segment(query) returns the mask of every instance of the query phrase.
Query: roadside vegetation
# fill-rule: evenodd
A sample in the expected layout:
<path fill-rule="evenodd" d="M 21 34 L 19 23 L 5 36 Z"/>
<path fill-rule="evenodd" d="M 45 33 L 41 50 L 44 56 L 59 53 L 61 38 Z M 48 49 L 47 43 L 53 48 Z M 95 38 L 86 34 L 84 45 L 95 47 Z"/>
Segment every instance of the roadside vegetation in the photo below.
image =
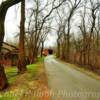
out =
<path fill-rule="evenodd" d="M 71 63 L 67 63 L 64 61 L 57 59 L 58 60 L 62 63 L 67 64 L 67 66 L 69 66 L 87 75 L 97 80 L 100 80 L 100 73 L 94 72 L 93 71 L 93 70 L 88 69 L 84 66 L 83 66 L 76 64 Z"/>
<path fill-rule="evenodd" d="M 40 57 L 37 63 L 29 65 L 27 67 L 27 72 L 25 72 L 24 74 L 20 74 L 16 73 L 18 72 L 16 67 L 10 67 L 6 68 L 6 75 L 8 79 L 9 85 L 9 87 L 3 91 L 1 92 L 0 93 L 0 100 L 49 100 L 49 97 L 45 94 L 48 90 L 48 85 L 46 76 L 45 71 L 45 69 L 43 63 L 43 58 L 41 59 Z"/>

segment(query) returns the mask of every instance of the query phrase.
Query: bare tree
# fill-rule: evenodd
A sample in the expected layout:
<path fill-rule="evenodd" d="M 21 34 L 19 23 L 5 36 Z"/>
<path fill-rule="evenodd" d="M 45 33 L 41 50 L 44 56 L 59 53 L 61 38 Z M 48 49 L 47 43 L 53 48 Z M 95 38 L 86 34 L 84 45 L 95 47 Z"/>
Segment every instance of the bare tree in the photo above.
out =
<path fill-rule="evenodd" d="M 32 11 L 30 18 L 31 18 L 30 21 L 32 21 L 32 17 L 34 19 L 33 22 L 30 23 L 29 21 L 29 26 L 31 26 L 32 24 L 33 28 L 31 28 L 30 41 L 32 47 L 31 48 L 31 53 L 30 51 L 31 54 L 29 55 L 33 55 L 31 57 L 31 63 L 33 63 L 35 58 L 37 57 L 37 53 L 39 48 L 39 43 L 40 45 L 39 40 L 40 42 L 40 37 L 43 38 L 41 36 L 43 29 L 46 25 L 48 22 L 48 20 L 52 19 L 50 17 L 50 16 L 53 12 L 55 10 L 61 6 L 65 1 L 66 0 L 63 0 L 59 2 L 57 0 L 53 0 L 52 3 L 49 4 L 47 1 L 47 4 L 43 7 L 41 9 L 41 4 L 40 0 L 35 0 L 36 7 L 35 11 L 33 8 Z M 49 9 L 45 7 L 47 7 L 48 6 L 52 6 L 51 9 L 47 12 L 48 13 L 44 15 L 44 12 Z M 58 2 L 57 6 L 56 4 L 55 6 L 55 2 Z"/>
<path fill-rule="evenodd" d="M 74 0 L 74 4 L 73 1 L 69 0 L 70 5 L 71 3 L 71 8 L 69 14 L 67 26 L 68 26 L 67 33 L 67 37 L 66 35 L 67 39 L 67 59 L 69 62 L 70 58 L 69 60 L 70 52 L 70 28 L 71 26 L 70 25 L 71 19 L 75 11 L 79 8 L 81 1 L 82 0 Z"/>
<path fill-rule="evenodd" d="M 87 56 L 86 58 L 87 46 L 87 36 L 86 23 L 85 19 L 86 17 L 86 2 L 85 2 L 84 6 L 83 10 L 84 8 L 83 13 L 82 15 L 81 13 L 82 22 L 81 20 L 81 24 L 82 25 L 78 26 L 82 34 L 83 40 L 83 41 L 82 44 L 83 42 L 82 46 L 83 46 L 80 53 L 80 60 L 81 64 L 86 64 L 86 60 Z M 83 59 L 83 60 L 82 61 L 82 59 Z"/>
<path fill-rule="evenodd" d="M 89 39 L 88 43 L 89 41 L 88 46 L 88 64 L 90 64 L 90 54 L 91 44 L 92 38 L 94 34 L 95 25 L 96 21 L 96 14 L 100 6 L 100 2 L 95 2 L 91 0 L 90 0 L 91 8 L 90 7 L 91 12 L 91 16 L 92 18 L 91 23 L 90 34 Z"/>
<path fill-rule="evenodd" d="M 57 35 L 57 57 L 60 57 L 61 55 L 61 40 L 63 33 L 63 19 L 64 21 L 63 15 L 62 17 L 57 9 L 57 12 L 58 18 L 56 18 L 57 26 L 58 24 Z M 59 21 L 59 22 L 58 23 L 58 21 Z"/>
<path fill-rule="evenodd" d="M 71 43 L 70 45 L 70 39 L 71 35 L 70 34 L 71 26 L 71 22 L 72 18 L 75 14 L 75 12 L 79 9 L 81 5 L 79 4 L 81 4 L 81 0 L 77 0 L 71 1 L 73 0 L 68 0 L 67 3 L 67 5 L 69 9 L 67 13 L 69 15 L 64 15 L 67 16 L 63 21 L 63 26 L 62 24 L 63 28 L 63 41 L 62 45 L 63 43 L 62 52 L 62 58 L 68 60 L 66 61 L 70 61 L 70 47 Z"/>
<path fill-rule="evenodd" d="M 25 24 L 24 26 L 25 22 L 25 0 L 23 0 L 21 3 L 21 16 L 20 29 L 19 43 L 19 52 L 18 65 L 17 64 L 18 68 L 18 72 L 20 73 L 24 73 L 26 71 L 26 67 L 25 54 L 25 44 L 24 40 L 25 30 Z"/>

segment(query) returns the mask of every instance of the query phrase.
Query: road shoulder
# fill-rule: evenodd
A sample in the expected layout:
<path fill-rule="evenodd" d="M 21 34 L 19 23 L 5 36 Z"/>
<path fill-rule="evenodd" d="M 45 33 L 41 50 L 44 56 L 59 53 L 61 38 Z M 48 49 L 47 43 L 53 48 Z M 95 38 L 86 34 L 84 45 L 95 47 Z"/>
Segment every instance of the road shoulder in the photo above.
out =
<path fill-rule="evenodd" d="M 55 57 L 56 60 L 64 64 L 68 65 L 73 68 L 76 69 L 76 70 L 81 72 L 99 81 L 100 81 L 100 76 L 92 71 L 89 70 L 84 68 L 84 67 L 74 64 L 68 63 L 64 61 L 62 61 L 62 60 Z"/>

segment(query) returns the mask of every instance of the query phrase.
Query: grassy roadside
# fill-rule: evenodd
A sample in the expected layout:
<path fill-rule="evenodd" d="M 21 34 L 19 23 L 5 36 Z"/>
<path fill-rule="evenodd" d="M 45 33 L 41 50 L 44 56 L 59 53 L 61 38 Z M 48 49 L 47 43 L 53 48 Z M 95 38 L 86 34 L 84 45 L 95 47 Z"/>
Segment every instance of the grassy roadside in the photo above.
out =
<path fill-rule="evenodd" d="M 49 100 L 49 96 L 45 94 L 48 92 L 48 87 L 47 80 L 45 72 L 45 69 L 43 63 L 43 59 L 39 59 L 39 61 L 37 63 L 30 65 L 27 66 L 28 70 L 27 72 L 23 74 L 17 75 L 17 68 L 15 67 L 11 68 L 11 67 L 6 69 L 6 73 L 8 80 L 10 84 L 9 88 L 2 92 L 0 92 L 0 100 Z"/>
<path fill-rule="evenodd" d="M 67 63 L 69 64 L 69 65 L 77 70 L 82 72 L 93 78 L 98 79 L 96 80 L 100 80 L 100 76 L 96 73 L 92 71 L 78 65 L 72 64 Z"/>
<path fill-rule="evenodd" d="M 63 63 L 68 65 L 73 68 L 83 73 L 84 73 L 93 78 L 100 81 L 100 75 L 99 75 L 96 73 L 92 71 L 78 65 L 74 64 L 68 63 L 59 59 L 55 57 L 57 60 Z"/>

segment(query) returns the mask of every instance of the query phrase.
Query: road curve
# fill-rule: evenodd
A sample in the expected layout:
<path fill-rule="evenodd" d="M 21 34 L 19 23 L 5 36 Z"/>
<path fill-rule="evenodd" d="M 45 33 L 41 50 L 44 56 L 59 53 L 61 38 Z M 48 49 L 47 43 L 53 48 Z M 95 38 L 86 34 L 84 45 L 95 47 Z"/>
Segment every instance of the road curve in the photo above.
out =
<path fill-rule="evenodd" d="M 49 94 L 51 96 L 51 100 L 100 100 L 100 81 L 97 80 L 91 77 L 90 77 L 87 75 L 71 67 L 66 63 L 62 63 L 57 60 L 52 56 L 47 56 L 44 61 L 46 73 L 47 73 L 49 89 L 50 89 Z"/>

